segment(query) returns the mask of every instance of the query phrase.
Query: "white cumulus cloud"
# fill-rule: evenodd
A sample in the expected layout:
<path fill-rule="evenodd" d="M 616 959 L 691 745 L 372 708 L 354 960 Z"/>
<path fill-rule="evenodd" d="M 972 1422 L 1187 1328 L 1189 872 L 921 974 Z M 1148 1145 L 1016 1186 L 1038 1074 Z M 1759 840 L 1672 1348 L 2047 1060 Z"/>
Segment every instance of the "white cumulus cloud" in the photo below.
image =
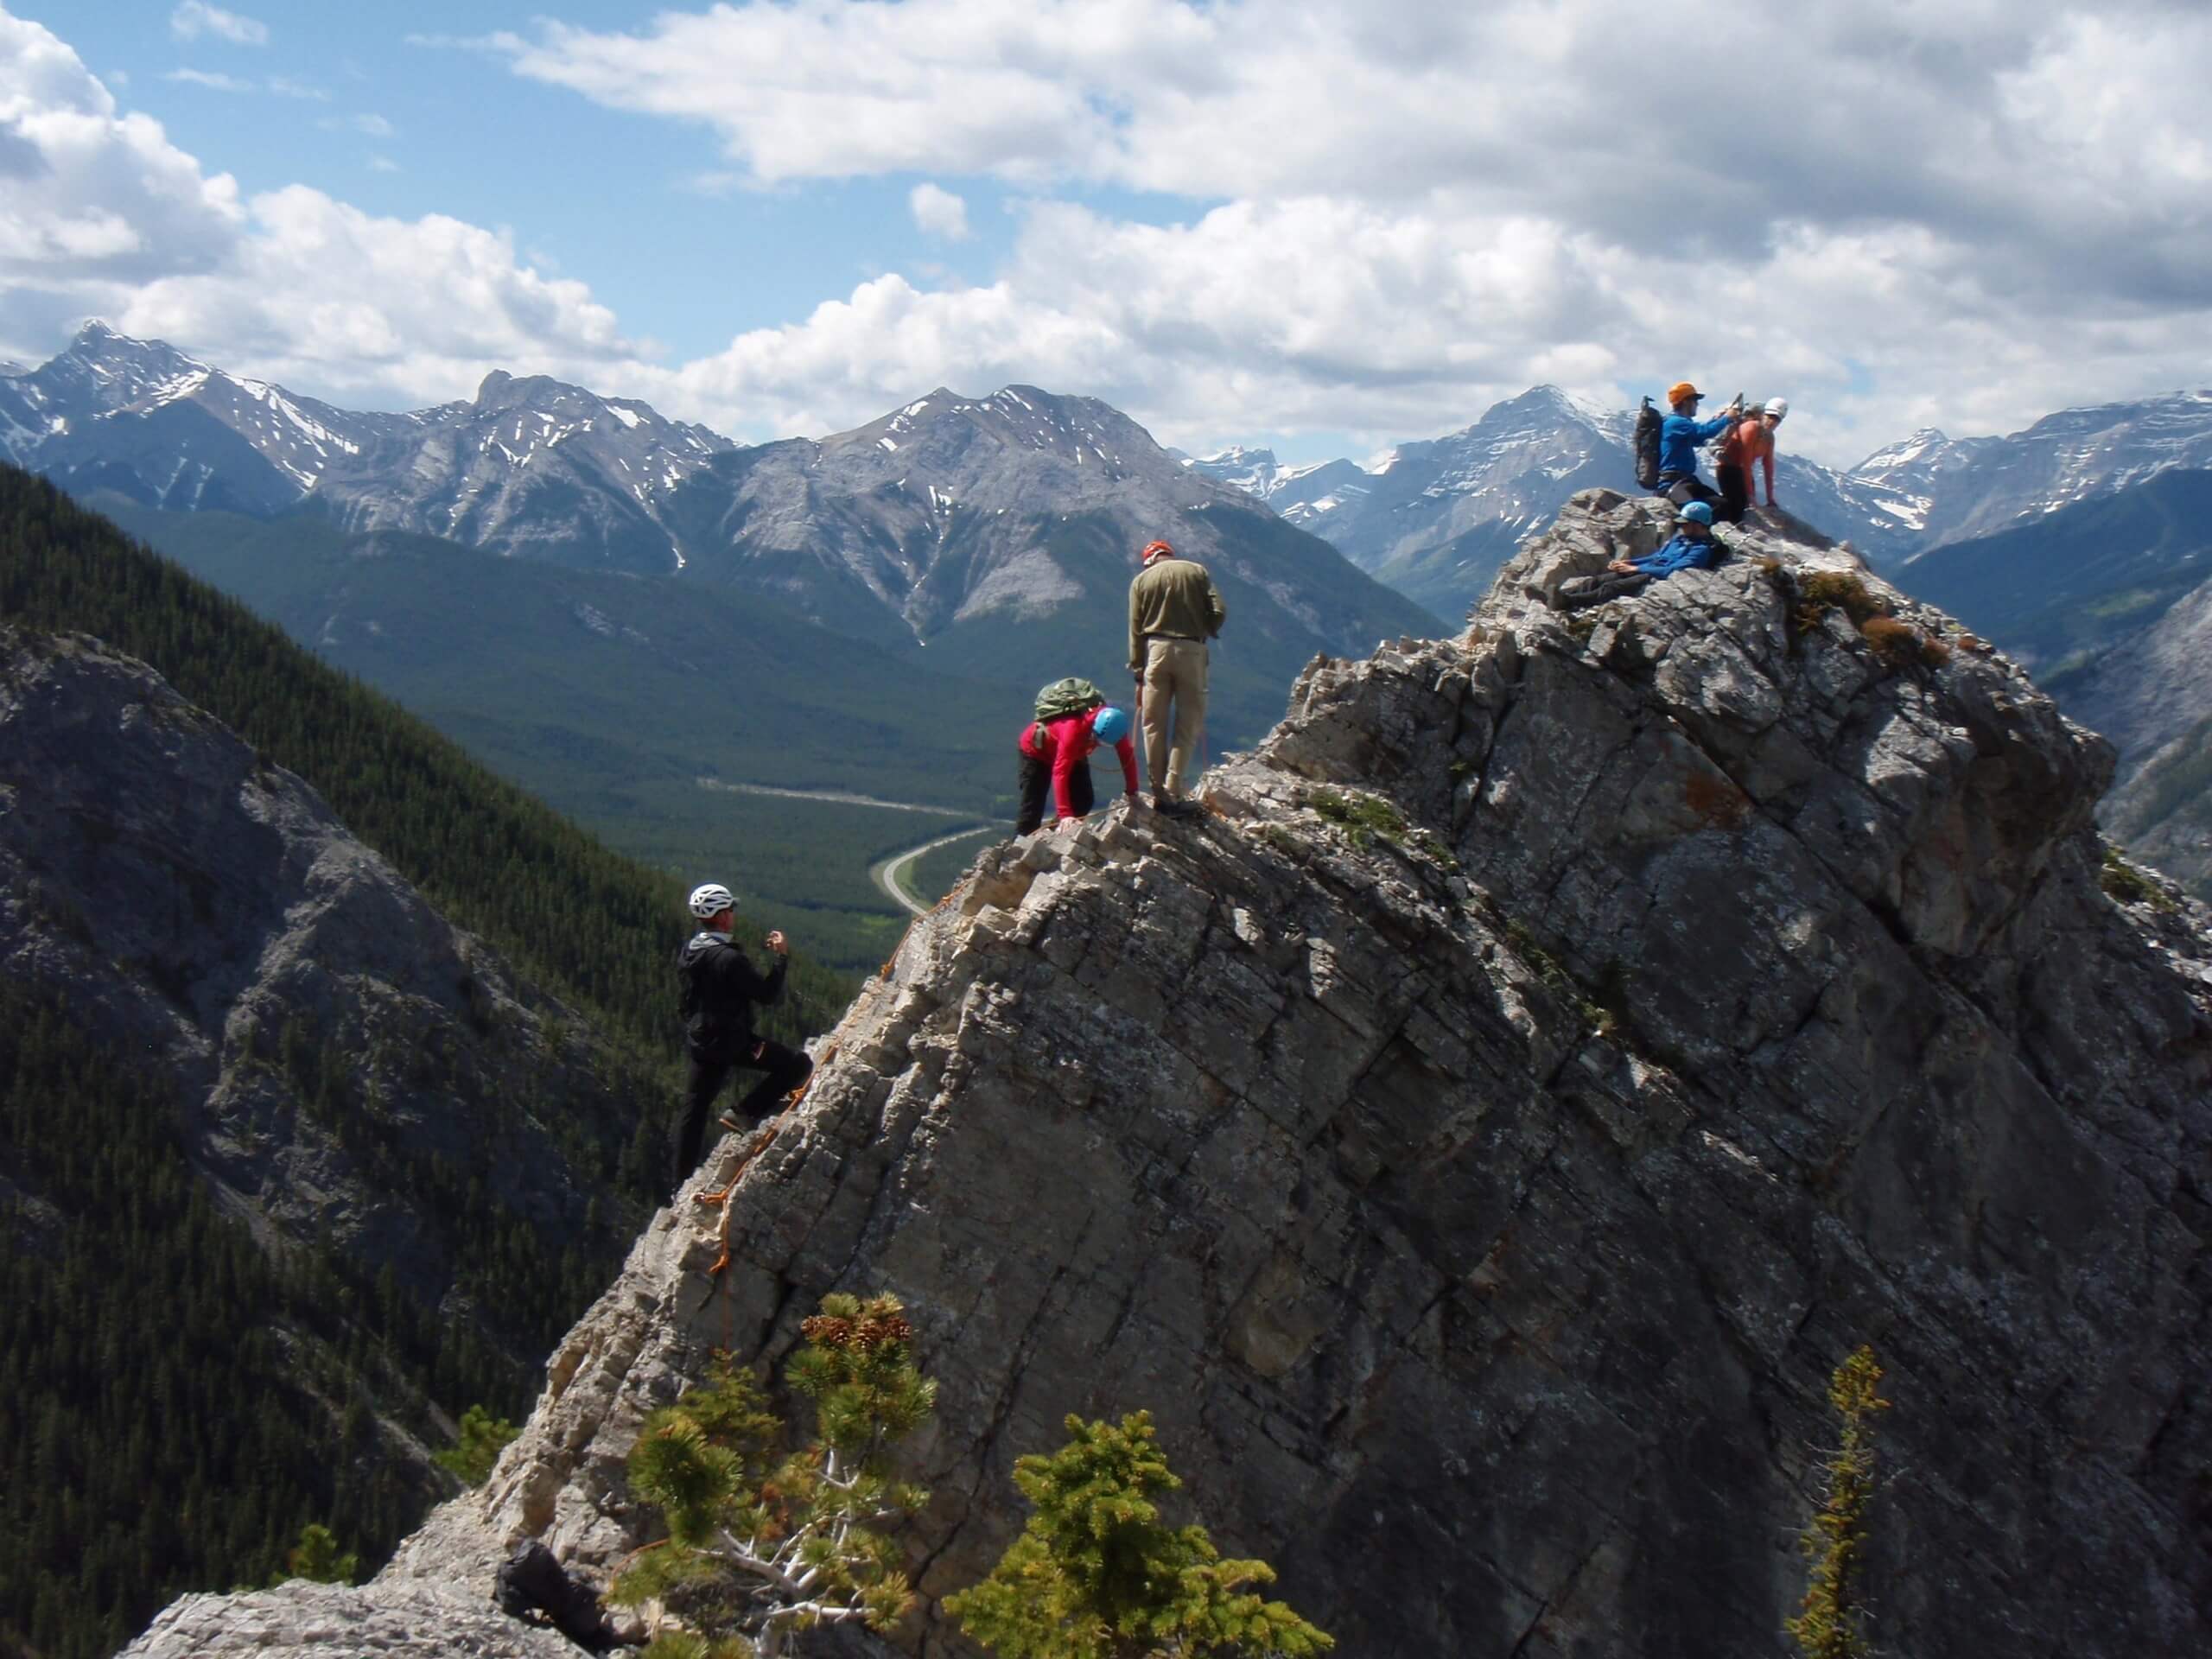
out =
<path fill-rule="evenodd" d="M 969 234 L 966 203 L 962 197 L 931 182 L 925 181 L 914 187 L 909 196 L 910 209 L 918 227 L 928 234 L 952 240 L 965 239 Z"/>
<path fill-rule="evenodd" d="M 124 113 L 70 48 L 41 26 L 0 11 L 0 356 L 41 357 L 77 318 L 100 315 L 127 333 L 168 339 L 197 354 L 318 394 L 400 404 L 466 395 L 492 367 L 530 367 L 586 380 L 601 379 L 642 353 L 582 283 L 545 276 L 520 257 L 507 235 L 437 214 L 410 219 L 373 216 L 302 185 L 244 197 L 229 175 L 209 176 L 148 117 Z"/>
<path fill-rule="evenodd" d="M 423 44 L 489 53 L 519 75 L 698 130 L 691 153 L 671 133 L 669 177 L 706 194 L 867 176 L 894 181 L 921 230 L 950 238 L 967 226 L 963 180 L 1019 192 L 1012 246 L 978 284 L 889 270 L 687 364 L 660 364 L 588 291 L 497 232 L 447 219 L 373 218 L 311 189 L 242 196 L 113 99 L 51 33 L 0 15 L 0 348 L 33 356 L 52 318 L 89 312 L 326 394 L 361 388 L 390 401 L 448 397 L 492 365 L 569 374 L 754 438 L 853 425 L 943 383 L 978 394 L 1014 380 L 1107 397 L 1186 448 L 1262 433 L 1334 432 L 1382 442 L 1442 432 L 1539 380 L 1618 403 L 1681 376 L 1793 397 L 1796 442 L 1840 461 L 1926 423 L 1961 434 L 2014 428 L 2055 407 L 2202 384 L 2212 375 L 2212 143 L 2198 90 L 2212 78 L 2212 10 L 2173 0 L 1820 0 L 1752 10 L 1683 0 L 1667 27 L 1726 50 L 1690 106 L 1670 101 L 1644 0 L 1511 0 L 1461 8 L 1419 0 L 734 0 L 612 31 L 548 20 L 523 33 Z"/>
<path fill-rule="evenodd" d="M 265 46 L 270 35 L 265 24 L 251 18 L 206 3 L 201 0 L 185 0 L 173 10 L 169 20 L 171 33 L 180 40 L 193 41 L 207 35 L 238 45 Z"/>

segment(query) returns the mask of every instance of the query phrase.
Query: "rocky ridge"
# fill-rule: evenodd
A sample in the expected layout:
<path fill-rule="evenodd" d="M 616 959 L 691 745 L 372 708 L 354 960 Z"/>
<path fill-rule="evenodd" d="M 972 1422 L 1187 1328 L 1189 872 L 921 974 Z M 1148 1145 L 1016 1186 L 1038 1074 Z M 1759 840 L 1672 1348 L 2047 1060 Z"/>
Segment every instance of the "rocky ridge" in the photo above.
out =
<path fill-rule="evenodd" d="M 914 1529 L 918 1584 L 932 1598 L 973 1580 L 1017 1529 L 1012 1459 L 1058 1443 L 1061 1415 L 1148 1408 L 1215 1535 L 1281 1568 L 1281 1590 L 1348 1655 L 1768 1655 L 1803 1582 L 1794 1536 L 1811 1503 L 1830 1367 L 1864 1341 L 1888 1369 L 1884 1486 L 1871 1542 L 1879 1640 L 1898 1651 L 2109 1655 L 2184 1651 L 2208 1630 L 2208 1210 L 2202 1179 L 2212 1117 L 2212 932 L 2205 912 L 2152 882 L 2126 904 L 2102 892 L 2091 814 L 2113 762 L 2005 659 L 1865 574 L 1850 551 L 1747 526 L 1730 562 L 1571 617 L 1546 596 L 1665 531 L 1651 504 L 1592 490 L 1516 557 L 1464 635 L 1311 664 L 1268 741 L 1207 774 L 1197 824 L 1124 816 L 995 848 L 865 989 L 833 1035 L 804 1105 L 738 1184 L 722 1237 L 696 1196 L 736 1161 L 726 1141 L 554 1357 L 538 1408 L 486 1487 L 444 1507 L 351 1606 L 382 1617 L 430 1583 L 479 1595 L 512 1539 L 542 1535 L 577 1569 L 604 1575 L 652 1526 L 626 1494 L 622 1462 L 644 1414 L 698 1376 L 712 1348 L 775 1363 L 823 1291 L 890 1288 L 909 1302 L 942 1402 L 915 1460 L 936 1497 Z M 1911 633 L 1863 634 L 1840 607 L 1858 593 Z M 931 1614 L 901 1638 L 916 1653 L 968 1651 Z M 229 1627 L 203 1626 L 199 1652 L 245 1650 Z"/>

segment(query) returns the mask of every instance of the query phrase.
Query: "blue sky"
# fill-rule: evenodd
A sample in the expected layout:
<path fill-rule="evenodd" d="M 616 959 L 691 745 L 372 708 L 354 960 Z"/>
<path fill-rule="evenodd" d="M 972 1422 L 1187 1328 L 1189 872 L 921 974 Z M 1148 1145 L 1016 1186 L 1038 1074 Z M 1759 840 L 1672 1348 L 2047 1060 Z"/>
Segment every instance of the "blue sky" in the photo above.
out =
<path fill-rule="evenodd" d="M 1305 461 L 1438 435 L 1541 381 L 1617 408 L 1679 377 L 1792 397 L 1795 442 L 1842 464 L 1923 424 L 1964 434 L 2015 429 L 2051 409 L 2212 382 L 2212 143 L 2200 106 L 2212 69 L 2212 10 L 2197 0 L 1808 0 L 1782 9 L 1677 0 L 1667 28 L 1699 61 L 1729 66 L 1689 124 L 1664 118 L 1647 0 L 746 0 L 639 8 L 590 1 L 459 6 L 0 1 L 0 356 L 42 357 L 86 314 L 334 401 L 392 408 L 467 395 L 488 368 L 556 373 L 751 439 L 855 426 L 940 383 L 979 394 L 1014 381 L 1103 397 L 1186 449 L 1257 441 Z"/>
<path fill-rule="evenodd" d="M 460 14 L 471 35 L 528 28 L 542 7 L 473 3 L 460 9 L 399 0 L 369 7 L 262 3 L 230 10 L 266 25 L 266 45 L 243 45 L 205 30 L 189 40 L 147 22 L 175 8 L 139 0 L 73 0 L 67 8 L 20 8 L 62 33 L 97 74 L 127 80 L 118 97 L 155 116 L 212 170 L 230 171 L 250 193 L 304 181 L 376 213 L 410 217 L 433 212 L 512 231 L 520 248 L 550 270 L 588 280 L 595 294 L 672 353 L 689 358 L 717 350 L 742 328 L 803 317 L 820 298 L 892 269 L 939 269 L 956 279 L 985 280 L 1012 240 L 1012 223 L 989 185 L 968 197 L 970 238 L 957 244 L 922 234 L 907 208 L 912 178 L 816 181 L 803 189 L 702 185 L 729 168 L 709 132 L 601 105 L 509 73 L 480 51 L 407 43 L 451 34 Z M 569 21 L 618 29 L 645 15 L 639 7 L 591 3 L 562 9 Z M 246 81 L 257 90 L 237 92 L 169 78 L 184 69 Z M 272 79 L 318 98 L 267 92 Z M 361 123 L 390 124 L 389 134 L 362 130 Z"/>

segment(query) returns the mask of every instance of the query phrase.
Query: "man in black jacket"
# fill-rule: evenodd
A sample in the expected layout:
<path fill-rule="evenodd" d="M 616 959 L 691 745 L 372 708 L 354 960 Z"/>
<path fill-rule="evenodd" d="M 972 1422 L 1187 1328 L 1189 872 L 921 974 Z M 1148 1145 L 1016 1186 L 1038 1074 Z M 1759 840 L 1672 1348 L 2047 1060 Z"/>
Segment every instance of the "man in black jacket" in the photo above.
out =
<path fill-rule="evenodd" d="M 800 1087 L 810 1075 L 811 1063 L 804 1053 L 753 1034 L 752 1008 L 772 1005 L 781 996 L 787 965 L 787 942 L 780 931 L 769 932 L 765 942 L 777 960 L 765 976 L 757 972 L 731 936 L 735 913 L 729 889 L 711 882 L 694 889 L 688 903 L 702 928 L 677 953 L 677 963 L 690 1065 L 685 1112 L 674 1150 L 671 1196 L 697 1166 L 711 1104 L 734 1068 L 758 1069 L 766 1073 L 740 1103 L 740 1115 L 758 1122 L 779 1098 Z"/>

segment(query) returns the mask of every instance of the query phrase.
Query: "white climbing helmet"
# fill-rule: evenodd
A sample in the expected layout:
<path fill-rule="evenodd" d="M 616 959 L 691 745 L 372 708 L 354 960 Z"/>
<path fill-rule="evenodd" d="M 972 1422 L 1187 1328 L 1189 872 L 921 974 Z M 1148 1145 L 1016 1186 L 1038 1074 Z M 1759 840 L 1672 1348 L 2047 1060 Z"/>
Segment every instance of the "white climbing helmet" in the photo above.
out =
<path fill-rule="evenodd" d="M 696 918 L 704 921 L 734 907 L 734 897 L 727 887 L 715 883 L 707 883 L 695 888 L 689 897 L 689 908 Z"/>
<path fill-rule="evenodd" d="M 1768 401 L 1764 407 L 1764 413 L 1779 421 L 1787 416 L 1789 406 L 1787 400 L 1777 397 Z"/>

